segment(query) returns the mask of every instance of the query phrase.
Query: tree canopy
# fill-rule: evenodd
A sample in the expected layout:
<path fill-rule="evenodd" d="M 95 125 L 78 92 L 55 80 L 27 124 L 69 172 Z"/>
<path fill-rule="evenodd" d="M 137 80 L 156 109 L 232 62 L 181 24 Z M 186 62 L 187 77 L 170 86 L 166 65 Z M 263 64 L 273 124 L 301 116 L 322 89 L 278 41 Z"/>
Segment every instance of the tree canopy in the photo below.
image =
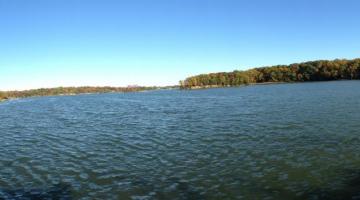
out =
<path fill-rule="evenodd" d="M 183 89 L 214 87 L 238 86 L 258 83 L 277 82 L 293 82 L 316 81 L 345 80 L 344 79 L 350 80 L 353 79 L 360 79 L 360 59 L 347 60 L 343 59 L 330 60 L 322 60 L 300 63 L 296 63 L 288 65 L 279 65 L 268 67 L 263 67 L 242 71 L 224 72 L 205 74 L 190 77 L 180 82 L 180 87 Z"/>

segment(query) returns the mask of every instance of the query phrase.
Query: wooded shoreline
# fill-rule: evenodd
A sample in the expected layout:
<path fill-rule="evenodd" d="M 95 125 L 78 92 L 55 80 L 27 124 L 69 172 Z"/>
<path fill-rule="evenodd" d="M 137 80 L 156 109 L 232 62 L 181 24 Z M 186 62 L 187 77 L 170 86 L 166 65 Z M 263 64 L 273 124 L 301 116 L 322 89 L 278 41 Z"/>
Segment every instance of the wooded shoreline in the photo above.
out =
<path fill-rule="evenodd" d="M 194 90 L 205 89 L 218 88 L 222 88 L 239 87 L 253 86 L 258 85 L 267 85 L 280 84 L 297 83 L 302 83 L 300 82 L 264 82 L 262 83 L 253 83 L 238 85 L 212 85 L 200 86 L 196 86 L 188 88 L 182 88 L 182 90 Z"/>
<path fill-rule="evenodd" d="M 228 87 L 233 87 L 257 84 L 289 83 L 298 82 L 332 81 L 333 80 L 360 80 L 360 59 L 347 60 L 343 59 L 337 59 L 335 60 L 321 60 L 290 64 L 291 65 L 280 65 L 265 67 L 255 68 L 243 71 L 223 72 L 206 74 L 202 74 L 190 77 L 180 82 L 180 89 L 198 89 L 205 88 Z"/>
<path fill-rule="evenodd" d="M 67 87 L 47 88 L 35 89 L 31 90 L 17 91 L 0 91 L 0 102 L 12 99 L 25 98 L 29 97 L 52 96 L 75 95 L 84 94 L 108 93 L 115 93 L 136 92 L 147 91 L 161 89 L 168 89 L 177 88 L 177 86 L 153 87 L 148 87 L 137 86 L 133 87 Z"/>

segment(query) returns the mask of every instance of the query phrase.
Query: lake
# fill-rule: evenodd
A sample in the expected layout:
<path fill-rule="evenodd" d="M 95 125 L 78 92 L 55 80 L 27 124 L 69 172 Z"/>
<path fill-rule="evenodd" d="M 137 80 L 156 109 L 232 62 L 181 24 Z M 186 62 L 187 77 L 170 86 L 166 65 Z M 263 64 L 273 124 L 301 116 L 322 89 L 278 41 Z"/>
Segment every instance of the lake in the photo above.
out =
<path fill-rule="evenodd" d="M 191 91 L 167 90 L 133 93 L 94 94 L 88 95 L 29 98 L 0 103 L 0 199 L 150 199 L 343 199 L 360 198 L 360 81 L 336 81 L 328 82 L 264 85 L 235 88 L 197 90 Z"/>

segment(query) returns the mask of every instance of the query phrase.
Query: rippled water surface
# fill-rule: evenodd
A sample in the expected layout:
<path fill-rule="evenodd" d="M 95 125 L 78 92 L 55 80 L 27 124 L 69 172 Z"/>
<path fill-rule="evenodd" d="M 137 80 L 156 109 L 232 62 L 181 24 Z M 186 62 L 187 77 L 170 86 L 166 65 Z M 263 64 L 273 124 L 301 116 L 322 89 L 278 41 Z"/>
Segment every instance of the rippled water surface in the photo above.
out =
<path fill-rule="evenodd" d="M 332 82 L 270 85 L 190 91 L 180 91 L 176 90 L 118 94 L 105 94 L 34 98 L 15 100 L 0 104 L 0 199 L 147 199 L 348 199 L 360 197 L 360 81 L 340 81 Z"/>

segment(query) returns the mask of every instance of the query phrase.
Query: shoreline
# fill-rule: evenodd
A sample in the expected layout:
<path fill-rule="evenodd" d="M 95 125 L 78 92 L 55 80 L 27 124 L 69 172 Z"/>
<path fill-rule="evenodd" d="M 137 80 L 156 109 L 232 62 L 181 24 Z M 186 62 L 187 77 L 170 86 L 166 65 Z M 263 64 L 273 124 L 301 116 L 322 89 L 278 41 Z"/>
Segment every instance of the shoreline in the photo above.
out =
<path fill-rule="evenodd" d="M 85 95 L 98 94 L 102 94 L 119 93 L 131 93 L 129 92 L 102 92 L 104 93 L 99 92 L 96 92 L 92 93 L 82 93 L 76 94 L 72 93 L 66 94 L 48 95 L 39 95 L 24 97 L 16 97 L 12 98 L 12 97 L 5 99 L 0 99 L 0 103 L 2 103 L 8 101 L 20 99 L 34 98 L 49 97 L 58 97 L 75 96 Z M 143 92 L 141 91 L 130 91 L 133 92 Z"/>
<path fill-rule="evenodd" d="M 176 86 L 167 86 L 163 87 L 149 87 L 147 88 L 145 87 L 141 89 L 137 90 L 131 90 L 125 91 L 127 90 L 121 91 L 117 91 L 99 92 L 93 92 L 75 93 L 56 94 L 52 95 L 34 95 L 23 97 L 6 97 L 2 99 L 0 99 L 0 103 L 4 103 L 4 102 L 13 100 L 30 98 L 37 97 L 51 97 L 70 96 L 88 95 L 97 94 L 102 94 L 121 93 L 136 93 L 152 91 L 161 90 L 170 90 L 177 89 L 180 87 Z M 28 91 L 19 91 L 19 93 L 26 92 Z M 52 89 L 54 88 L 50 88 L 48 89 Z"/>
<path fill-rule="evenodd" d="M 242 87 L 252 86 L 261 85 L 268 85 L 281 84 L 285 84 L 290 83 L 288 84 L 295 83 L 306 83 L 304 82 L 265 82 L 261 83 L 252 83 L 240 85 L 214 85 L 198 86 L 194 86 L 187 88 L 181 88 L 181 90 L 193 90 L 208 89 L 217 88 L 221 88 Z M 318 82 L 320 82 L 319 80 Z"/>
<path fill-rule="evenodd" d="M 251 68 L 246 70 L 236 70 L 229 72 L 221 72 L 202 74 L 192 76 L 180 81 L 181 89 L 191 89 L 212 88 L 249 85 L 258 84 L 273 84 L 273 82 L 279 83 L 286 82 L 313 82 L 339 80 L 360 80 L 360 74 L 358 73 L 360 69 L 360 58 L 353 59 L 316 60 L 298 63 L 294 63 L 285 65 L 276 65 Z"/>
<path fill-rule="evenodd" d="M 284 84 L 288 84 L 307 83 L 315 83 L 328 82 L 347 81 L 360 81 L 360 80 L 356 79 L 348 80 L 350 79 L 340 79 L 338 80 L 333 80 L 315 81 L 302 81 L 284 82 L 270 82 L 256 83 L 252 83 L 240 85 L 215 85 L 199 86 L 195 86 L 188 88 L 181 88 L 181 90 L 197 90 L 206 89 L 225 88 L 237 88 L 250 86 L 265 85 L 269 85 Z"/>
<path fill-rule="evenodd" d="M 160 90 L 172 90 L 176 89 L 181 90 L 199 90 L 206 89 L 227 88 L 238 88 L 251 86 L 264 85 L 288 84 L 305 83 L 327 82 L 346 81 L 350 81 L 352 80 L 344 79 L 340 79 L 342 80 L 338 80 L 316 81 L 307 81 L 299 82 L 301 81 L 291 82 L 270 82 L 256 83 L 252 83 L 240 85 L 212 85 L 200 86 L 196 86 L 185 88 L 181 88 L 180 86 L 176 87 L 175 86 L 171 87 L 163 87 L 139 90 L 129 91 L 120 91 L 98 92 L 76 93 L 61 94 L 47 95 L 38 95 L 22 97 L 6 97 L 2 99 L 0 99 L 0 103 L 2 103 L 13 100 L 30 98 L 37 97 L 51 97 L 70 96 L 89 95 L 96 94 L 100 94 L 121 93 L 136 93 Z"/>

